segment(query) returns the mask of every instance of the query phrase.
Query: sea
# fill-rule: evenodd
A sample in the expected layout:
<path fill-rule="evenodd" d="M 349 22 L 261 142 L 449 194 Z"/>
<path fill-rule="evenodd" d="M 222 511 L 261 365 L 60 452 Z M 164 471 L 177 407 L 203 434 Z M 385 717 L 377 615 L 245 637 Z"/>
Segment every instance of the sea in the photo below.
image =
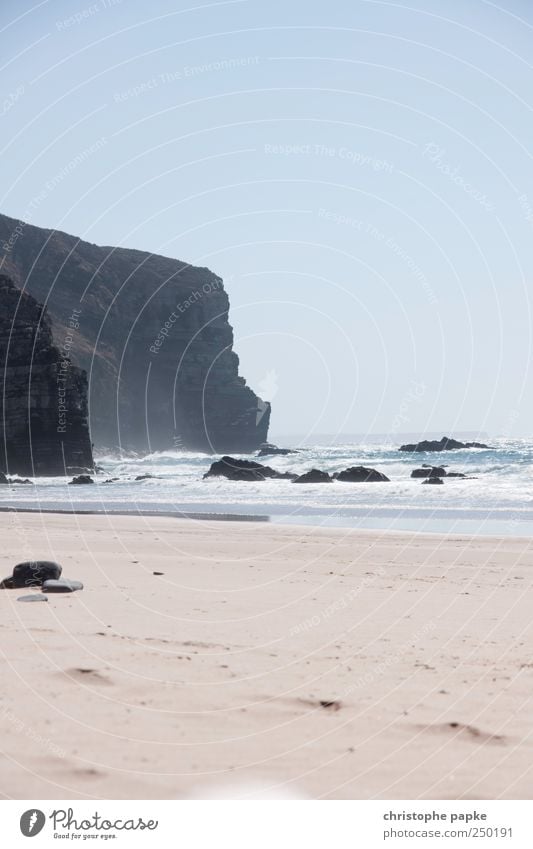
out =
<path fill-rule="evenodd" d="M 235 482 L 220 478 L 202 479 L 215 458 L 211 455 L 170 450 L 142 456 L 105 452 L 96 457 L 102 470 L 94 475 L 94 485 L 70 485 L 67 478 L 32 478 L 33 485 L 0 486 L 0 509 L 158 515 L 203 519 L 236 520 L 286 524 L 434 533 L 452 533 L 533 536 L 533 439 L 492 438 L 491 449 L 468 449 L 434 453 L 405 454 L 389 441 L 299 446 L 297 454 L 266 457 L 260 461 L 278 470 L 302 473 L 315 467 L 332 473 L 354 465 L 364 465 L 382 471 L 391 482 L 295 484 L 288 480 L 267 480 L 260 482 Z M 447 470 L 466 473 L 469 479 L 449 478 L 440 486 L 426 485 L 411 476 L 411 471 L 424 463 L 447 466 Z M 153 477 L 143 480 L 135 479 L 146 474 Z"/>

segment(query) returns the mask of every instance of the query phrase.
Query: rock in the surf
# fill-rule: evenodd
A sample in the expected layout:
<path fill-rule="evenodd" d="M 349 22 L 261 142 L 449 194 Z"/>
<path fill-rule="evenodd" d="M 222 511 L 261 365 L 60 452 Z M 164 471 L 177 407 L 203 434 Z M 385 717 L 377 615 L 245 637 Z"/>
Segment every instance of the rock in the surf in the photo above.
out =
<path fill-rule="evenodd" d="M 446 471 L 444 467 L 439 467 L 423 466 L 423 467 L 415 469 L 411 472 L 411 478 L 439 478 L 447 476 Z"/>
<path fill-rule="evenodd" d="M 326 472 L 312 468 L 311 470 L 295 478 L 292 482 L 301 484 L 314 483 L 333 482 L 333 478 Z"/>
<path fill-rule="evenodd" d="M 209 470 L 203 477 L 206 479 L 212 477 L 224 477 L 229 480 L 238 481 L 262 481 L 266 479 L 292 479 L 296 476 L 289 473 L 281 473 L 268 466 L 263 465 L 254 461 L 243 460 L 226 455 L 212 464 Z"/>
<path fill-rule="evenodd" d="M 484 449 L 490 449 L 493 447 L 477 442 L 469 442 L 463 443 L 452 438 L 448 437 L 442 437 L 441 440 L 424 440 L 417 443 L 402 445 L 398 450 L 406 452 L 440 452 L 445 451 L 475 448 Z"/>
<path fill-rule="evenodd" d="M 350 482 L 372 482 L 383 481 L 388 482 L 390 479 L 382 473 L 372 468 L 361 466 L 353 466 L 335 474 L 334 476 L 336 480 Z"/>
<path fill-rule="evenodd" d="M 280 448 L 270 443 L 263 443 L 259 448 L 257 455 L 259 457 L 274 455 L 284 456 L 292 454 L 300 453 L 295 449 Z"/>
<path fill-rule="evenodd" d="M 71 485 L 81 485 L 94 484 L 94 480 L 88 475 L 80 475 L 74 478 L 68 483 Z"/>

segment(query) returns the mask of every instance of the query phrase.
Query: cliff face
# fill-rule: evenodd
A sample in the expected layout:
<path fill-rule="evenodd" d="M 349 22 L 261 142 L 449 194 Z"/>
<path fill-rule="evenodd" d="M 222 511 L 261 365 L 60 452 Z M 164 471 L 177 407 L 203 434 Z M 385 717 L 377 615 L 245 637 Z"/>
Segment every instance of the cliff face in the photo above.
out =
<path fill-rule="evenodd" d="M 142 451 L 166 449 L 173 446 L 215 452 L 250 452 L 267 439 L 271 406 L 257 397 L 238 373 L 239 357 L 232 351 L 233 332 L 228 320 L 229 301 L 221 279 L 205 268 L 197 268 L 169 258 L 133 250 L 96 246 L 62 233 L 37 228 L 0 215 L 0 251 L 4 256 L 3 268 L 19 286 L 49 307 L 55 344 L 65 346 L 74 363 L 87 370 L 89 382 L 89 410 L 92 439 L 98 446 L 131 448 Z"/>
<path fill-rule="evenodd" d="M 93 460 L 87 418 L 87 383 L 85 373 L 71 363 L 53 343 L 51 325 L 46 311 L 34 298 L 21 292 L 6 275 L 0 275 L 0 467 L 4 472 L 27 475 L 62 475 L 93 467 Z"/>

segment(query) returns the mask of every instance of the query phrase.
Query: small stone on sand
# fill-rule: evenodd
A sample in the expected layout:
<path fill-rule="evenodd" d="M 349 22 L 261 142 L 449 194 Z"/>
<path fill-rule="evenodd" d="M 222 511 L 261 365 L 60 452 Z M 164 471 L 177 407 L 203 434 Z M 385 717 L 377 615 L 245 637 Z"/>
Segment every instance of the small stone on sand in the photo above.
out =
<path fill-rule="evenodd" d="M 48 580 L 43 583 L 43 592 L 48 593 L 65 593 L 72 592 L 83 589 L 83 584 L 75 580 L 62 579 L 58 580 Z"/>
<path fill-rule="evenodd" d="M 34 594 L 22 596 L 17 598 L 17 601 L 24 602 L 47 602 L 48 600 L 46 595 L 34 593 Z"/>

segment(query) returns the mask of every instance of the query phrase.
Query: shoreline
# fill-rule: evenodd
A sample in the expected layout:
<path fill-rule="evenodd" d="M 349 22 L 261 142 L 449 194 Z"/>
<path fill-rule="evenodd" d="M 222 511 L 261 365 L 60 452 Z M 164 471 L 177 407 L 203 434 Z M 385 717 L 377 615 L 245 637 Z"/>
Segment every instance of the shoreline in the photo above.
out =
<path fill-rule="evenodd" d="M 127 517 L 128 516 L 140 516 L 170 518 L 194 520 L 225 521 L 236 521 L 265 522 L 269 521 L 269 516 L 238 514 L 225 514 L 194 512 L 183 513 L 168 511 L 132 510 L 128 511 L 120 510 L 55 509 L 51 508 L 20 508 L 13 506 L 0 506 L 0 513 L 15 513 L 57 515 L 74 515 L 105 516 L 110 515 Z"/>
<path fill-rule="evenodd" d="M 5 798 L 203 798 L 211 793 L 250 794 L 258 782 L 281 796 L 293 794 L 309 798 L 530 798 L 531 792 L 533 720 L 529 706 L 533 674 L 531 659 L 533 538 L 450 536 L 284 526 L 270 523 L 173 521 L 173 517 L 24 513 L 0 512 L 2 577 L 20 560 L 38 558 L 60 561 L 64 577 L 83 581 L 84 591 L 48 597 L 47 604 L 18 604 L 19 590 L 0 591 L 1 664 L 4 686 L 0 702 L 2 792 Z"/>
<path fill-rule="evenodd" d="M 490 527 L 478 529 L 479 518 L 435 516 L 435 511 L 418 511 L 424 515 L 405 516 L 406 510 L 390 511 L 373 510 L 372 515 L 362 514 L 363 522 L 354 523 L 356 517 L 303 514 L 299 516 L 288 514 L 252 514 L 215 511 L 190 511 L 170 510 L 126 509 L 44 508 L 19 507 L 15 505 L 5 506 L 0 504 L 0 514 L 99 516 L 169 518 L 181 520 L 269 524 L 276 527 L 321 529 L 333 531 L 383 533 L 449 537 L 453 535 L 476 538 L 513 538 L 526 539 L 533 538 L 533 520 L 517 520 L 513 510 L 506 519 L 489 517 L 482 520 Z M 428 529 L 420 526 L 427 520 L 435 527 Z M 405 527 L 393 526 L 398 519 Z M 418 508 L 414 508 L 412 512 L 416 513 Z"/>

